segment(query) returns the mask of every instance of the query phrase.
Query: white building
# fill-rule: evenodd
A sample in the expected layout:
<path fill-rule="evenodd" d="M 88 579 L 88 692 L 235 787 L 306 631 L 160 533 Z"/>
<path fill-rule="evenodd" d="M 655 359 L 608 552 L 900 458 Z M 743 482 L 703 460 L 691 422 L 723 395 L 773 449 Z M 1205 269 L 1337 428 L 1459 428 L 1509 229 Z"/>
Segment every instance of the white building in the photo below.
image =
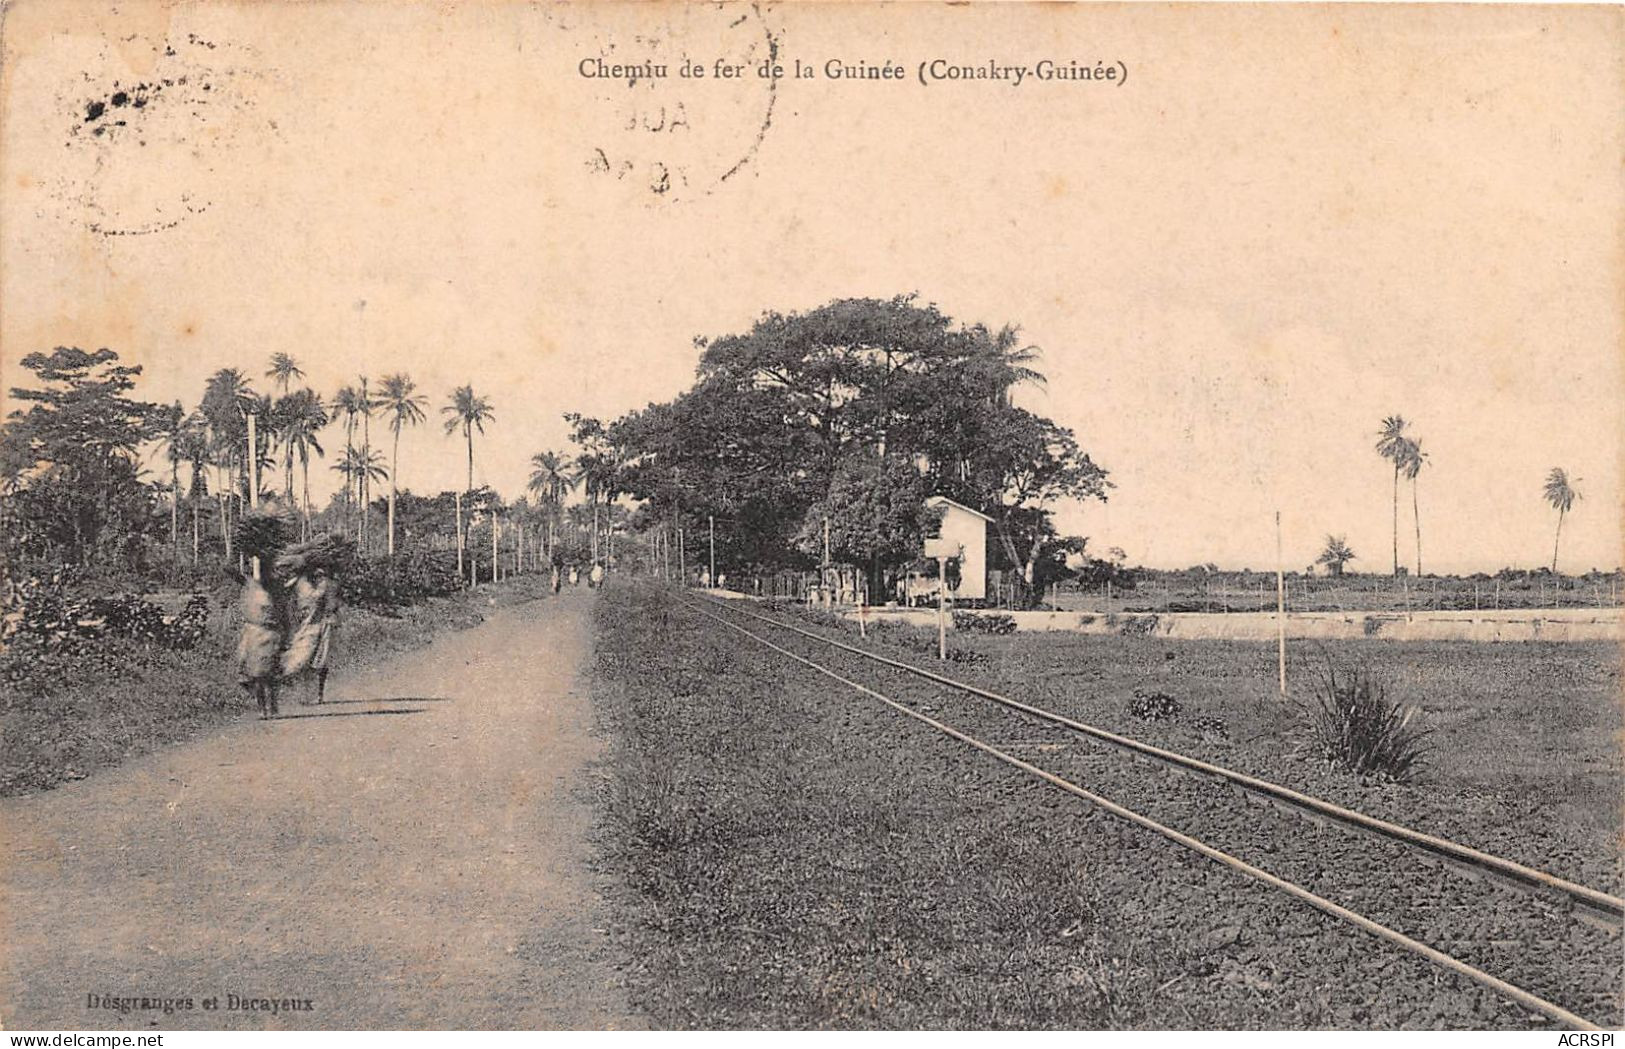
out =
<path fill-rule="evenodd" d="M 957 590 L 950 591 L 951 597 L 963 601 L 985 601 L 987 596 L 987 564 L 988 528 L 993 519 L 987 515 L 942 496 L 932 496 L 924 502 L 932 509 L 941 509 L 943 514 L 939 534 L 950 545 L 960 548 L 960 583 Z"/>

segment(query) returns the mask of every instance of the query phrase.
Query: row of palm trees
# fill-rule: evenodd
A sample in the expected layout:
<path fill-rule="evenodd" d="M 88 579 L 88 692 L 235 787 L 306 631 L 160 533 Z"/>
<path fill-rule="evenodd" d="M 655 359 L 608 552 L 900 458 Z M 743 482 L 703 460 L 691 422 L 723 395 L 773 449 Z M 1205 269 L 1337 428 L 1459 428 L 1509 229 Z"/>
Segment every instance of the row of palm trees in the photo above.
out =
<path fill-rule="evenodd" d="M 1379 455 L 1393 465 L 1393 573 L 1399 575 L 1399 486 L 1402 477 L 1411 483 L 1415 536 L 1416 575 L 1422 575 L 1422 549 L 1417 478 L 1428 463 L 1428 454 L 1423 451 L 1421 439 L 1408 432 L 1410 422 L 1396 413 L 1382 420 L 1375 448 Z M 1557 573 L 1559 547 L 1563 520 L 1580 496 L 1563 467 L 1552 467 L 1542 490 L 1544 498 L 1558 513 L 1551 568 L 1552 573 Z"/>
<path fill-rule="evenodd" d="M 228 559 L 231 555 L 231 516 L 234 499 L 240 511 L 255 472 L 280 465 L 287 504 L 299 509 L 302 530 L 308 534 L 312 512 L 309 481 L 310 459 L 326 457 L 319 434 L 341 416 L 345 434 L 345 452 L 331 468 L 342 475 L 345 531 L 353 524 L 365 550 L 371 541 L 370 509 L 375 484 L 389 482 L 385 552 L 393 556 L 396 546 L 395 509 L 399 488 L 401 431 L 426 421 L 426 399 L 406 373 L 386 375 L 375 389 L 365 375 L 327 401 L 308 387 L 293 387 L 305 374 L 291 354 L 273 353 L 266 374 L 278 396 L 257 394 L 241 369 L 223 368 L 209 377 L 197 411 L 188 413 L 178 401 L 166 411 L 160 433 L 171 469 L 171 536 L 179 555 L 180 470 L 190 467 L 194 561 L 200 540 L 199 501 L 210 468 L 215 471 L 221 533 Z M 446 435 L 462 434 L 467 446 L 467 491 L 474 488 L 474 439 L 495 417 L 491 401 L 466 384 L 454 390 L 441 410 Z M 372 447 L 371 423 L 375 416 L 383 420 L 393 436 L 389 461 Z M 297 461 L 302 477 L 302 501 L 294 498 L 294 468 Z M 248 449 L 251 416 L 255 448 Z"/>

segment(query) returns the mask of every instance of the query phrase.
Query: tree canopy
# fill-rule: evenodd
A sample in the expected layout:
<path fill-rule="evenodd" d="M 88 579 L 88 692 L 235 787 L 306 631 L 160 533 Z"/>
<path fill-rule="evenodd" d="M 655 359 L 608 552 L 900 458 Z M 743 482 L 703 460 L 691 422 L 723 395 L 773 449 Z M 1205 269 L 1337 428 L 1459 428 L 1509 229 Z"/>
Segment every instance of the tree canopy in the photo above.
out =
<path fill-rule="evenodd" d="M 934 306 L 904 295 L 893 299 L 842 299 L 803 313 L 766 313 L 745 333 L 695 341 L 701 353 L 694 387 L 674 399 L 628 414 L 604 429 L 620 460 L 616 489 L 648 503 L 660 519 L 709 516 L 727 524 L 729 559 L 768 565 L 804 565 L 822 556 L 822 518 L 831 520 L 831 540 L 842 558 L 891 569 L 913 558 L 920 537 L 919 504 L 930 494 L 943 494 L 994 517 L 1003 565 L 1031 573 L 1033 559 L 1053 532 L 1051 510 L 1061 499 L 1104 499 L 1111 484 L 1066 427 L 1011 403 L 1014 387 L 1043 381 L 1034 364 L 1042 351 L 1022 344 L 1017 327 L 961 326 Z"/>

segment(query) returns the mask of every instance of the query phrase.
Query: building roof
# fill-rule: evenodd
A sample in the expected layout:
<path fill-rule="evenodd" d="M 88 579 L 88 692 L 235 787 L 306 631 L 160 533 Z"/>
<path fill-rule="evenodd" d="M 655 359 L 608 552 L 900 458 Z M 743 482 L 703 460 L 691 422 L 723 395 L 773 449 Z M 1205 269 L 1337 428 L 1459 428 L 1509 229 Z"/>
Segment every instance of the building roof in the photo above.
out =
<path fill-rule="evenodd" d="M 926 505 L 932 506 L 945 505 L 953 507 L 982 519 L 987 522 L 992 522 L 994 519 L 988 515 L 959 503 L 944 496 L 937 495 L 929 497 L 925 500 Z"/>

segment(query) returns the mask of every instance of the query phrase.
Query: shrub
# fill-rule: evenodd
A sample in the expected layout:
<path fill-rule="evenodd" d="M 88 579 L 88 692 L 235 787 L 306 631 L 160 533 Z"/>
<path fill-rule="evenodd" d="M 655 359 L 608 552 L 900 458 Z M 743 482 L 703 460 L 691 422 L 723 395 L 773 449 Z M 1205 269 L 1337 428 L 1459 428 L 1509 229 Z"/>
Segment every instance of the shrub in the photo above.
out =
<path fill-rule="evenodd" d="M 1160 621 L 1156 614 L 1123 618 L 1119 627 L 1120 636 L 1148 636 L 1156 632 Z"/>
<path fill-rule="evenodd" d="M 1422 742 L 1429 733 L 1417 723 L 1418 707 L 1388 697 L 1386 686 L 1369 672 L 1358 668 L 1341 675 L 1328 657 L 1324 674 L 1315 683 L 1313 697 L 1301 705 L 1309 746 L 1327 763 L 1354 774 L 1404 782 L 1420 770 L 1426 748 Z"/>
<path fill-rule="evenodd" d="M 455 552 L 415 549 L 391 559 L 357 559 L 341 579 L 341 596 L 346 604 L 387 614 L 430 597 L 448 596 L 462 589 L 462 576 L 457 570 Z"/>
<path fill-rule="evenodd" d="M 961 631 L 985 633 L 993 635 L 1008 635 L 1015 631 L 1016 623 L 1012 616 L 1002 613 L 980 613 L 956 610 L 953 614 L 953 625 L 955 629 Z"/>
<path fill-rule="evenodd" d="M 1134 689 L 1130 712 L 1135 717 L 1144 721 L 1158 721 L 1171 720 L 1178 717 L 1182 709 L 1180 704 L 1172 695 L 1159 691 L 1148 692 L 1140 689 Z"/>

